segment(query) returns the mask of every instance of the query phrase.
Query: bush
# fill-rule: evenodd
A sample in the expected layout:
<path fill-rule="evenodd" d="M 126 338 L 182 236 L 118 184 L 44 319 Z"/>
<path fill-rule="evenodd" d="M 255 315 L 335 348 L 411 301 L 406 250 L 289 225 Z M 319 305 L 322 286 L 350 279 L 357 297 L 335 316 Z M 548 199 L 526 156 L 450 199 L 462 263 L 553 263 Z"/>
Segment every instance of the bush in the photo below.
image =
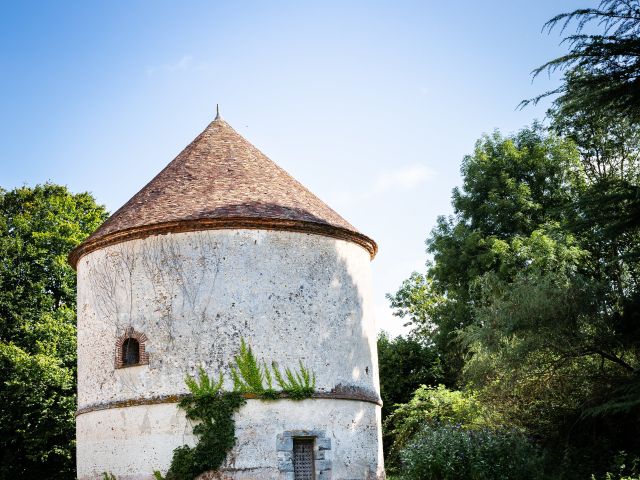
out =
<path fill-rule="evenodd" d="M 465 429 L 458 425 L 446 424 L 425 426 L 400 453 L 402 468 L 401 480 L 531 480 L 544 478 L 542 456 L 539 449 L 520 433 L 512 430 L 492 430 L 488 429 L 474 430 Z"/>
<path fill-rule="evenodd" d="M 377 345 L 381 396 L 383 401 L 382 414 L 383 420 L 394 411 L 397 405 L 408 402 L 416 389 L 422 385 L 436 385 L 444 382 L 443 368 L 435 347 L 426 344 L 413 336 L 406 337 L 400 336 L 391 339 L 385 332 L 378 334 Z"/>
<path fill-rule="evenodd" d="M 614 456 L 612 468 L 615 473 L 608 472 L 601 477 L 594 475 L 591 476 L 591 480 L 640 480 L 640 457 L 630 455 L 624 451 L 620 451 Z"/>
<path fill-rule="evenodd" d="M 478 400 L 473 393 L 464 391 L 453 391 L 440 384 L 437 388 L 423 385 L 415 391 L 410 401 L 405 404 L 398 405 L 396 409 L 386 420 L 384 424 L 385 434 L 390 445 L 386 460 L 388 470 L 392 472 L 396 470 L 399 462 L 399 453 L 425 425 L 453 424 L 458 425 L 465 429 L 479 429 L 496 426 L 498 422 Z"/>

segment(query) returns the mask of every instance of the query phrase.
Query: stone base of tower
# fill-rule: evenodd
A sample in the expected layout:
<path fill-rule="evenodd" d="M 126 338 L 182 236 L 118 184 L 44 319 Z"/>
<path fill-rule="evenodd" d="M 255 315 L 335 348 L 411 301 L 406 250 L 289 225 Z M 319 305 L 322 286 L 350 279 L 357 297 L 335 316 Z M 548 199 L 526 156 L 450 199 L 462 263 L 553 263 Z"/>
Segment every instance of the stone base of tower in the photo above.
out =
<path fill-rule="evenodd" d="M 376 480 L 384 478 L 384 471 L 380 421 L 380 406 L 370 402 L 338 399 L 321 399 L 265 401 L 249 399 L 236 415 L 236 446 L 230 453 L 224 466 L 215 478 L 234 480 L 293 480 L 293 452 L 305 440 L 313 451 L 312 456 L 316 480 Z M 79 480 L 102 479 L 103 472 L 109 472 L 121 480 L 152 480 L 154 470 L 166 471 L 171 461 L 173 449 L 184 444 L 193 445 L 195 441 L 191 426 L 175 403 L 165 403 L 99 410 L 83 413 L 77 417 L 77 463 Z"/>

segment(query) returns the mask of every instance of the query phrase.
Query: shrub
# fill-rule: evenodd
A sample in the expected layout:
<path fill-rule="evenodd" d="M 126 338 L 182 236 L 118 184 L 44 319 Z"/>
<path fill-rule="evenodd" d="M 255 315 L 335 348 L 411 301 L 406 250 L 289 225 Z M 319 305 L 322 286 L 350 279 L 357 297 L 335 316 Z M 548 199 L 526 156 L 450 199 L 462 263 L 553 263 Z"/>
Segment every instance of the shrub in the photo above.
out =
<path fill-rule="evenodd" d="M 398 405 L 395 411 L 384 421 L 385 433 L 391 445 L 386 459 L 388 470 L 393 472 L 398 465 L 399 453 L 421 429 L 426 424 L 436 425 L 446 423 L 459 425 L 465 429 L 479 429 L 496 426 L 497 422 L 476 398 L 473 393 L 462 391 L 452 391 L 441 385 L 433 387 L 423 385 L 415 391 L 410 401 L 405 404 Z"/>
<path fill-rule="evenodd" d="M 523 435 L 515 430 L 493 430 L 486 428 L 479 430 L 465 429 L 458 425 L 446 424 L 428 425 L 419 431 L 404 449 L 400 453 L 402 468 L 402 480 L 534 480 L 543 478 L 543 465 L 541 451 Z"/>
<path fill-rule="evenodd" d="M 612 468 L 615 473 L 609 472 L 605 473 L 603 477 L 594 475 L 591 476 L 591 480 L 640 480 L 640 457 L 630 455 L 625 451 L 619 451 L 615 456 L 613 460 L 613 464 Z"/>

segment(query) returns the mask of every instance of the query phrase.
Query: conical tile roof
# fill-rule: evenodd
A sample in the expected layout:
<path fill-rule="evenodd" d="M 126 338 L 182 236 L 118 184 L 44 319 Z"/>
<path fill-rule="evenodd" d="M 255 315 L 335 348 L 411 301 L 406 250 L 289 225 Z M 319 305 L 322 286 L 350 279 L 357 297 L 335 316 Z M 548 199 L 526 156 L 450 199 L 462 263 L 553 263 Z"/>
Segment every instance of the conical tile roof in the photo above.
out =
<path fill-rule="evenodd" d="M 376 242 L 361 233 L 291 176 L 252 145 L 218 116 L 206 129 L 152 180 L 101 225 L 88 239 L 71 252 L 69 260 L 74 268 L 81 256 L 104 246 L 156 234 L 209 229 L 250 228 L 295 231 L 318 234 L 352 241 L 367 249 L 373 258 L 377 250 Z"/>

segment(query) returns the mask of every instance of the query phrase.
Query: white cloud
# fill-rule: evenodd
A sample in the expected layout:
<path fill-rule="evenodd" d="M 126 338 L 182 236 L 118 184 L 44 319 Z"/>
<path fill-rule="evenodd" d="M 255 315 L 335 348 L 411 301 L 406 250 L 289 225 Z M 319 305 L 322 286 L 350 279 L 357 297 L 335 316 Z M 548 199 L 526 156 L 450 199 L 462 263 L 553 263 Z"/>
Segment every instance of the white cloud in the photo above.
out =
<path fill-rule="evenodd" d="M 333 201 L 338 204 L 350 204 L 369 200 L 376 197 L 391 193 L 398 193 L 412 190 L 431 179 L 436 174 L 428 167 L 421 164 L 417 164 L 390 171 L 384 171 L 379 173 L 370 188 L 362 191 L 337 192 L 333 196 Z"/>
<path fill-rule="evenodd" d="M 379 174 L 372 193 L 377 194 L 387 192 L 392 190 L 397 191 L 401 191 L 410 190 L 433 177 L 433 171 L 424 165 L 418 164 L 389 172 L 384 172 Z"/>
<path fill-rule="evenodd" d="M 165 72 L 168 73 L 175 72 L 184 71 L 188 70 L 193 67 L 194 63 L 194 57 L 191 55 L 185 55 L 181 58 L 175 62 L 152 67 L 147 67 L 147 75 L 152 76 L 157 73 Z"/>

